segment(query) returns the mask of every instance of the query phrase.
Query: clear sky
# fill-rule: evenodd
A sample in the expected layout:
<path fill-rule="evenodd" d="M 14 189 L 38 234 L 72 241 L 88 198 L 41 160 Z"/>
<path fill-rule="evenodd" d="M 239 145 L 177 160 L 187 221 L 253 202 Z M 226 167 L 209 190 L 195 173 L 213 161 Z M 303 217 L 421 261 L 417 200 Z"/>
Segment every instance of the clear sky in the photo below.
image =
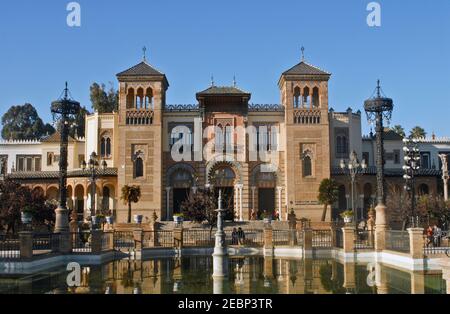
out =
<path fill-rule="evenodd" d="M 30 102 L 39 109 L 39 114 L 47 121 L 51 120 L 49 103 L 60 95 L 65 80 L 69 80 L 72 96 L 90 108 L 89 87 L 92 82 L 112 82 L 117 86 L 115 74 L 142 61 L 142 46 L 147 46 L 149 62 L 167 75 L 170 85 L 167 100 L 170 104 L 195 103 L 195 93 L 208 87 L 212 73 L 217 85 L 230 85 L 235 74 L 238 86 L 252 93 L 252 103 L 279 103 L 278 79 L 281 73 L 300 61 L 300 46 L 305 46 L 306 61 L 332 73 L 329 98 L 331 107 L 338 111 L 344 111 L 350 106 L 362 110 L 363 101 L 371 95 L 379 77 L 382 81 L 384 92 L 394 99 L 395 107 L 392 124 L 402 124 L 407 130 L 416 125 L 422 125 L 430 134 L 433 130 L 438 136 L 449 136 L 450 98 L 449 74 L 450 68 L 450 0 L 389 0 L 378 1 L 381 5 L 381 28 L 369 28 L 366 22 L 368 0 L 294 0 L 290 1 L 236 0 L 166 0 L 162 1 L 136 0 L 121 1 L 109 0 L 78 0 L 81 7 L 81 28 L 69 28 L 66 23 L 68 0 L 16 0 L 0 2 L 0 115 L 12 105 Z M 364 118 L 363 128 L 365 132 L 369 130 Z"/>

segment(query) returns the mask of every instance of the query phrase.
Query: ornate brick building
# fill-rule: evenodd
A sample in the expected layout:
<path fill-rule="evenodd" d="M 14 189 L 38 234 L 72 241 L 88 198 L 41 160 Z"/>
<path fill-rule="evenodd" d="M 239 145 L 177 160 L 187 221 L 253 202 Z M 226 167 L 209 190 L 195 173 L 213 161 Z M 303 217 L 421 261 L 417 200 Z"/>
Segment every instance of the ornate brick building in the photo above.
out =
<path fill-rule="evenodd" d="M 196 94 L 197 105 L 167 105 L 166 93 L 170 91 L 168 78 L 145 60 L 135 66 L 118 74 L 119 88 L 119 111 L 111 114 L 93 114 L 86 117 L 86 138 L 70 140 L 68 192 L 69 206 L 83 216 L 88 216 L 90 200 L 89 174 L 81 169 L 82 162 L 94 151 L 108 166 L 97 182 L 96 208 L 111 208 L 119 222 L 126 221 L 127 207 L 120 199 L 120 191 L 124 185 L 140 185 L 143 197 L 133 208 L 133 214 L 142 214 L 149 219 L 154 211 L 161 220 L 171 220 L 174 213 L 180 212 L 180 205 L 187 195 L 201 187 L 209 186 L 222 191 L 226 204 L 234 213 L 227 218 L 240 221 L 249 219 L 252 211 L 279 212 L 282 219 L 286 219 L 288 211 L 293 209 L 299 217 L 306 217 L 316 221 L 320 219 L 323 207 L 317 201 L 318 188 L 323 179 L 333 177 L 340 183 L 340 198 L 327 220 L 349 206 L 348 196 L 350 188 L 347 177 L 338 167 L 340 159 L 348 159 L 350 152 L 354 151 L 368 162 L 369 168 L 357 186 L 357 204 L 363 218 L 374 197 L 375 185 L 373 137 L 361 135 L 361 113 L 350 110 L 338 113 L 329 108 L 328 84 L 331 74 L 303 61 L 281 74 L 278 84 L 280 92 L 280 105 L 256 105 L 251 103 L 251 93 L 241 89 L 235 83 L 231 86 L 218 86 L 214 83 Z M 54 136 L 31 143 L 0 143 L 2 166 L 2 173 L 36 188 L 40 188 L 53 199 L 57 193 L 57 172 L 52 167 L 59 148 Z M 438 193 L 441 173 L 437 153 L 450 153 L 450 140 L 441 140 L 438 147 L 426 156 L 429 165 L 419 173 L 418 187 L 430 193 Z M 402 139 L 386 133 L 387 174 L 392 182 L 401 185 Z M 10 151 L 13 146 L 24 151 L 20 159 Z M 424 140 L 421 145 L 435 147 L 432 140 Z M 28 159 L 31 155 L 33 166 L 27 168 Z"/>

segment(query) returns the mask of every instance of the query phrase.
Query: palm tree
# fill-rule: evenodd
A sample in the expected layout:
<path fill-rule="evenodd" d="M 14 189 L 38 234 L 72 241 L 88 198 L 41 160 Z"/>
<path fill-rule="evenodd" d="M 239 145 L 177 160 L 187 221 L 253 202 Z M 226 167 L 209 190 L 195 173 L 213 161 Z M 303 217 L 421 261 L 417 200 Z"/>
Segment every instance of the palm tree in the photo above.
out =
<path fill-rule="evenodd" d="M 126 185 L 122 187 L 122 193 L 121 198 L 124 202 L 124 204 L 128 205 L 128 215 L 127 222 L 131 224 L 131 204 L 133 203 L 137 203 L 139 200 L 141 196 L 141 191 L 140 187 L 135 185 L 131 186 L 130 185 Z"/>
<path fill-rule="evenodd" d="M 319 189 L 318 200 L 322 205 L 323 203 L 324 207 L 321 221 L 325 221 L 326 219 L 327 210 L 328 206 L 334 204 L 337 200 L 338 202 L 339 194 L 339 189 L 338 185 L 334 180 L 330 179 L 324 179 L 321 183 Z"/>
<path fill-rule="evenodd" d="M 404 128 L 400 125 L 396 125 L 392 127 L 391 130 L 399 135 L 404 138 L 406 137 L 406 134 Z"/>
<path fill-rule="evenodd" d="M 410 138 L 413 139 L 418 139 L 425 138 L 427 133 L 425 131 L 422 127 L 418 126 L 415 126 L 410 132 Z"/>

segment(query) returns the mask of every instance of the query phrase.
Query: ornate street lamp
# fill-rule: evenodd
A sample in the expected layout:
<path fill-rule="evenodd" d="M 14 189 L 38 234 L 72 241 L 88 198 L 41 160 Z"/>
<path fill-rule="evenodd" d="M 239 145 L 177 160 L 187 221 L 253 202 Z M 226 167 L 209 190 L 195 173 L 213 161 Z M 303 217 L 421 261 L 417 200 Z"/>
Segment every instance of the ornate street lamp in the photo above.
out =
<path fill-rule="evenodd" d="M 404 163 L 403 170 L 404 170 L 405 190 L 411 194 L 411 225 L 414 226 L 415 208 L 416 203 L 415 196 L 415 178 L 420 168 L 420 154 L 417 139 L 412 139 L 404 138 L 403 141 L 404 145 L 403 149 L 404 153 Z"/>
<path fill-rule="evenodd" d="M 92 220 L 93 228 L 96 224 L 96 208 L 95 204 L 96 194 L 96 182 L 100 175 L 98 157 L 96 153 L 92 152 L 89 160 L 87 165 L 84 160 L 82 165 L 83 171 L 88 171 L 90 175 L 91 190 L 90 209 L 90 213 Z M 102 163 L 102 168 L 103 172 L 107 169 L 107 164 L 104 159 Z"/>
<path fill-rule="evenodd" d="M 364 105 L 367 117 L 369 123 L 375 123 L 376 129 L 376 161 L 377 177 L 376 175 L 377 183 L 377 219 L 379 225 L 386 225 L 385 214 L 385 191 L 384 168 L 384 148 L 383 137 L 384 131 L 383 120 L 385 120 L 389 123 L 391 119 L 394 106 L 392 99 L 382 96 L 381 91 L 380 80 L 377 81 L 376 95 L 364 102 Z"/>
<path fill-rule="evenodd" d="M 79 113 L 80 109 L 80 103 L 69 98 L 68 84 L 66 83 L 63 94 L 64 96 L 58 100 L 51 103 L 51 111 L 55 120 L 58 119 L 60 124 L 61 131 L 60 148 L 59 175 L 59 205 L 56 210 L 55 233 L 65 232 L 69 231 L 69 221 L 67 205 L 67 161 L 68 147 L 69 125 L 69 119 Z"/>
<path fill-rule="evenodd" d="M 448 201 L 448 182 L 449 178 L 448 163 L 448 155 L 446 154 L 439 154 L 442 164 L 442 177 L 444 185 L 444 200 L 447 201 Z"/>
<path fill-rule="evenodd" d="M 362 174 L 367 167 L 367 162 L 363 159 L 360 164 L 356 153 L 357 152 L 353 151 L 350 156 L 348 164 L 343 160 L 341 160 L 340 165 L 341 169 L 346 170 L 347 168 L 351 179 L 351 204 L 354 216 L 354 220 L 355 230 L 357 227 L 358 213 L 355 204 L 355 184 L 357 175 Z"/>

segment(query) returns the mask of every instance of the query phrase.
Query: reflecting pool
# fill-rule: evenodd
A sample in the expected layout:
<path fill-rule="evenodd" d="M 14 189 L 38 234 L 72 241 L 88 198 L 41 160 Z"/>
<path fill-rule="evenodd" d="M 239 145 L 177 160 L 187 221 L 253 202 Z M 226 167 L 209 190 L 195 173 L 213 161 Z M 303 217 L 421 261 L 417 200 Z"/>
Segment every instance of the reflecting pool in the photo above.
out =
<path fill-rule="evenodd" d="M 213 261 L 211 256 L 184 256 L 176 258 L 158 258 L 141 261 L 129 259 L 120 260 L 97 266 L 81 266 L 76 287 L 69 287 L 67 279 L 71 272 L 62 267 L 31 275 L 10 276 L 0 275 L 0 293 L 15 294 L 31 293 L 36 294 L 173 294 L 181 293 L 210 294 L 219 291 L 234 294 L 344 294 L 348 293 L 365 294 L 408 294 L 413 293 L 446 294 L 446 282 L 438 272 L 416 272 L 397 269 L 383 265 L 367 263 L 356 264 L 327 259 L 287 259 L 256 256 L 246 257 L 230 257 L 228 261 L 229 265 L 229 275 L 222 280 L 212 278 Z"/>

